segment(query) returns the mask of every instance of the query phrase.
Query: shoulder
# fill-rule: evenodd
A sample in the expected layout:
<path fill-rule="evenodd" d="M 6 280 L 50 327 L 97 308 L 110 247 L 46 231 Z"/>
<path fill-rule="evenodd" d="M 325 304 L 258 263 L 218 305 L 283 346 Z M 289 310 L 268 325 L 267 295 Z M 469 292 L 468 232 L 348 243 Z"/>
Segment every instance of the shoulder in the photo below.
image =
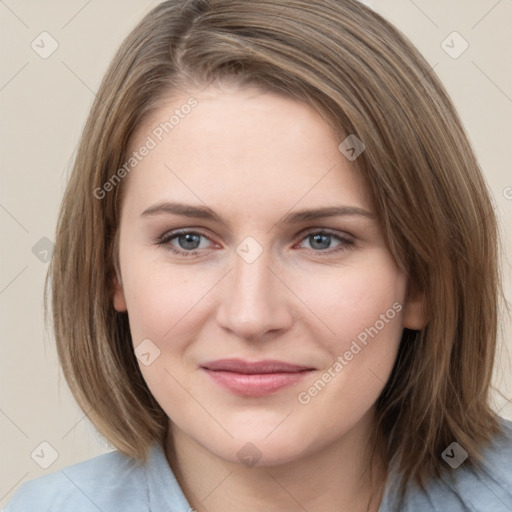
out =
<path fill-rule="evenodd" d="M 440 480 L 431 480 L 424 491 L 416 488 L 409 490 L 405 500 L 407 508 L 401 510 L 420 512 L 432 512 L 440 510 L 450 510 L 450 512 L 464 512 L 468 511 L 477 512 L 510 512 L 512 508 L 512 422 L 500 417 L 501 433 L 493 438 L 492 442 L 483 449 L 483 467 L 477 471 L 472 469 L 463 463 L 464 452 L 459 452 L 459 461 L 455 461 L 444 477 Z M 448 452 L 448 457 L 458 456 L 452 450 Z M 383 510 L 395 510 L 387 503 Z"/>
<path fill-rule="evenodd" d="M 67 467 L 57 472 L 40 477 L 22 484 L 10 501 L 4 512 L 52 512 L 74 510 L 85 512 L 103 510 L 107 511 L 126 510 L 135 510 L 142 511 L 147 510 L 146 486 L 144 469 L 133 459 L 117 451 L 113 451 Z"/>
<path fill-rule="evenodd" d="M 440 497 L 450 496 L 454 503 L 453 510 L 474 510 L 480 512 L 492 511 L 499 512 L 510 512 L 512 508 L 512 422 L 501 418 L 500 422 L 502 430 L 500 435 L 495 436 L 491 444 L 483 449 L 483 466 L 481 470 L 477 471 L 469 469 L 463 464 L 455 469 L 450 469 L 449 478 L 445 478 L 435 489 Z M 455 508 L 455 503 L 459 503 L 459 508 Z"/>

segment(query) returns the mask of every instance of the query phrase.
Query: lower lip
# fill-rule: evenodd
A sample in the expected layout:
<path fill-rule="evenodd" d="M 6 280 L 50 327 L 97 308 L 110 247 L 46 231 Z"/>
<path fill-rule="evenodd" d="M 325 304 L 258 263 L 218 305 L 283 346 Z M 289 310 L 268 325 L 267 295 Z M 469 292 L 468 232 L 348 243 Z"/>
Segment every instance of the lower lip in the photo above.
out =
<path fill-rule="evenodd" d="M 313 370 L 309 370 L 298 372 L 289 372 L 258 374 L 243 374 L 234 372 L 222 371 L 215 371 L 203 368 L 203 369 L 210 377 L 214 382 L 223 387 L 238 395 L 255 397 L 267 395 L 275 392 L 283 388 L 296 384 L 311 374 Z"/>

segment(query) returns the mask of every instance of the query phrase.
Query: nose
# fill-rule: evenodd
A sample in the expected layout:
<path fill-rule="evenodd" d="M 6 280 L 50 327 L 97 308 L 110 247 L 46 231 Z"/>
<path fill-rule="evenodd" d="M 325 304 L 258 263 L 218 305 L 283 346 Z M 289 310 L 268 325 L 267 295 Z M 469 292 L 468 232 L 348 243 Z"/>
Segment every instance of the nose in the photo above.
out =
<path fill-rule="evenodd" d="M 284 332 L 292 325 L 293 319 L 290 292 L 279 278 L 275 275 L 280 273 L 274 269 L 268 253 L 264 251 L 255 261 L 249 263 L 235 253 L 232 270 L 224 280 L 221 290 L 221 298 L 217 313 L 217 321 L 220 326 L 238 337 L 253 341 L 262 339 L 270 333 Z"/>

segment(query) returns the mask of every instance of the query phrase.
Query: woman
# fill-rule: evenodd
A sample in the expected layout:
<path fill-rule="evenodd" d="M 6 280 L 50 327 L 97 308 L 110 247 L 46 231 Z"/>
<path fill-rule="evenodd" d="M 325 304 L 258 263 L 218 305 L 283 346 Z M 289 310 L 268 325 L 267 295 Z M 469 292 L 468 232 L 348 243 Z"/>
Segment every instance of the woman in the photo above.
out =
<path fill-rule="evenodd" d="M 495 214 L 478 163 L 447 93 L 421 55 L 395 27 L 355 0 L 299 1 L 166 1 L 150 12 L 126 39 L 107 72 L 90 113 L 63 202 L 49 276 L 56 339 L 62 368 L 78 403 L 115 451 L 22 485 L 6 511 L 37 510 L 357 511 L 504 510 L 512 509 L 512 425 L 490 409 L 489 393 L 496 343 L 499 284 Z"/>

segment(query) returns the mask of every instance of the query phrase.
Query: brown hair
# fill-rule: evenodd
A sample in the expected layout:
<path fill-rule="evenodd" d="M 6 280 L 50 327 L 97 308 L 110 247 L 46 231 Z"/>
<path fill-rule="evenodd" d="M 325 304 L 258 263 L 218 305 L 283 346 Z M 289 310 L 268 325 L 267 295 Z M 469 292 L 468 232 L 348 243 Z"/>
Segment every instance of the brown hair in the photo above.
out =
<path fill-rule="evenodd" d="M 440 475 L 446 464 L 439 455 L 455 440 L 469 453 L 468 464 L 478 466 L 482 447 L 499 429 L 499 418 L 488 403 L 496 344 L 499 285 L 496 218 L 477 160 L 448 94 L 428 64 L 406 37 L 378 14 L 354 0 L 172 0 L 157 5 L 126 38 L 106 73 L 87 121 L 61 207 L 55 247 L 46 282 L 45 309 L 50 279 L 53 322 L 60 362 L 74 397 L 98 430 L 118 451 L 145 461 L 150 443 L 164 438 L 169 420 L 146 386 L 133 351 L 127 315 L 114 310 L 111 284 L 118 267 L 117 234 L 123 183 L 99 200 L 95 193 L 127 159 L 127 148 L 137 127 L 173 92 L 188 85 L 204 86 L 219 80 L 258 86 L 265 91 L 285 94 L 315 107 L 341 140 L 354 133 L 367 147 L 355 162 L 370 192 L 391 253 L 409 278 L 410 290 L 424 293 L 429 324 L 421 331 L 405 330 L 393 372 L 377 403 L 376 446 L 387 464 L 396 459 L 404 487 L 410 477 L 422 486 L 426 479 Z"/>

